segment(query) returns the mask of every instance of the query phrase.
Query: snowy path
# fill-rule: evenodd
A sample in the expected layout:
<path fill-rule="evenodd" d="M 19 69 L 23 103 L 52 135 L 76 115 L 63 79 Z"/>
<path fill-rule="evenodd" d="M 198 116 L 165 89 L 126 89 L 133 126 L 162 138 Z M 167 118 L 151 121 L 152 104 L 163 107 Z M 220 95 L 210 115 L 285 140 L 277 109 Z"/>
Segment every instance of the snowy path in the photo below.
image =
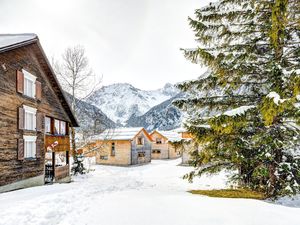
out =
<path fill-rule="evenodd" d="M 95 166 L 96 170 L 83 177 L 76 178 L 75 182 L 68 184 L 60 184 L 31 188 L 8 193 L 0 194 L 0 225 L 29 225 L 33 224 L 54 225 L 67 225 L 71 224 L 78 225 L 86 224 L 117 225 L 220 225 L 286 225 L 300 225 L 300 204 L 295 208 L 267 203 L 262 201 L 239 199 L 220 199 L 194 195 L 185 192 L 194 188 L 224 188 L 226 178 L 224 173 L 217 177 L 209 177 L 201 178 L 191 185 L 180 178 L 192 168 L 176 166 L 180 161 L 176 160 L 172 161 L 153 161 L 150 165 L 128 168 L 104 166 Z"/>

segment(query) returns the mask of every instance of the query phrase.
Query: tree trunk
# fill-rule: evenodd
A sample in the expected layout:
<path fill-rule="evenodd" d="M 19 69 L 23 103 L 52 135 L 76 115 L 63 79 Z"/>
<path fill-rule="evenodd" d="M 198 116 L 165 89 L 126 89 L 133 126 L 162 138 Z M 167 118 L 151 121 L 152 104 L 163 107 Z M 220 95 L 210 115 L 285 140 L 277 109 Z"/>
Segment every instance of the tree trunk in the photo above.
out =
<path fill-rule="evenodd" d="M 75 134 L 75 128 L 73 127 L 71 127 L 71 141 L 72 151 L 73 159 L 76 155 L 76 149 Z"/>
<path fill-rule="evenodd" d="M 276 183 L 275 168 L 274 164 L 270 164 L 268 169 L 269 171 L 269 180 L 270 184 L 268 190 L 269 188 L 268 193 L 269 196 L 273 196 L 275 195 L 276 187 Z"/>

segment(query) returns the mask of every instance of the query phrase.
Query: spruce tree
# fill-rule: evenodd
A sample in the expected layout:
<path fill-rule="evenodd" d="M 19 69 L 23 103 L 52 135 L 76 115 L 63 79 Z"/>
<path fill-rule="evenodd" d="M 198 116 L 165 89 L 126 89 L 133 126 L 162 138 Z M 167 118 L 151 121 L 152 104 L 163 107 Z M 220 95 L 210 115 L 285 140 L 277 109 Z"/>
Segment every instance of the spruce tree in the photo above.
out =
<path fill-rule="evenodd" d="M 202 151 L 193 150 L 191 163 L 196 169 L 185 177 L 191 180 L 196 176 L 201 175 L 206 172 L 215 173 L 223 169 L 238 170 L 231 178 L 242 186 L 262 191 L 268 196 L 295 194 L 300 191 L 300 130 L 299 126 L 300 66 L 300 3 L 296 0 L 221 0 L 195 11 L 195 19 L 189 18 L 190 24 L 195 33 L 198 44 L 197 49 L 183 49 L 186 58 L 195 63 L 208 67 L 208 72 L 196 80 L 185 82 L 177 86 L 187 94 L 187 98 L 176 101 L 175 104 L 189 115 L 186 123 L 186 127 L 203 147 Z"/>

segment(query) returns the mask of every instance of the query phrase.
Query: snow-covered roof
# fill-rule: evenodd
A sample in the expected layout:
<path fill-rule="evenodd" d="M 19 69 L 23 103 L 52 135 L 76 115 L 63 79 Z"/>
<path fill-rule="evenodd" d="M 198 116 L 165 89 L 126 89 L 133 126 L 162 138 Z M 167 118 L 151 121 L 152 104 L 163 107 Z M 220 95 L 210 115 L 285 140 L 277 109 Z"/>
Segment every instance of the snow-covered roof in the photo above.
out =
<path fill-rule="evenodd" d="M 177 128 L 172 131 L 179 133 L 187 132 L 186 128 L 182 127 L 178 128 Z"/>
<path fill-rule="evenodd" d="M 181 141 L 182 139 L 182 137 L 180 133 L 174 130 L 168 131 L 164 131 L 157 130 L 153 131 L 156 132 L 160 134 L 166 138 L 168 139 L 168 141 L 172 142 Z"/>
<path fill-rule="evenodd" d="M 168 141 L 172 142 L 177 141 L 181 141 L 182 139 L 181 133 L 180 135 L 178 132 L 174 131 L 159 131 L 162 135 L 168 138 Z"/>
<path fill-rule="evenodd" d="M 135 127 L 133 128 L 124 128 L 108 129 L 103 132 L 103 133 L 91 137 L 92 140 L 131 140 L 141 131 L 145 129 L 142 127 Z"/>
<path fill-rule="evenodd" d="M 25 34 L 0 34 L 0 51 L 6 50 L 7 49 L 25 44 L 29 42 L 37 40 L 37 35 L 32 33 L 29 33 Z"/>

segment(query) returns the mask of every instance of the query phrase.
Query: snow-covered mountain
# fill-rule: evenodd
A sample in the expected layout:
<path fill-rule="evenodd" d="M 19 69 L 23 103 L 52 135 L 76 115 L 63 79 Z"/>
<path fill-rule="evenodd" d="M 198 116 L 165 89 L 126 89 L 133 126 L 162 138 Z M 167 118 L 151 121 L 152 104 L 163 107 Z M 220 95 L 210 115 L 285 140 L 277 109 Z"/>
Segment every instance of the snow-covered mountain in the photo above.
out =
<path fill-rule="evenodd" d="M 182 97 L 182 94 L 177 94 L 176 96 L 172 98 L 167 100 L 160 104 L 152 108 L 142 116 L 137 116 L 137 117 L 133 115 L 127 122 L 126 126 L 131 127 L 144 127 L 149 131 L 151 131 L 155 129 L 164 130 L 171 130 L 180 127 L 182 123 L 183 117 L 183 115 L 181 111 L 172 104 L 173 101 L 178 98 Z"/>
<path fill-rule="evenodd" d="M 113 128 L 117 125 L 111 120 L 98 108 L 84 101 L 82 101 L 78 99 L 76 99 L 77 110 L 76 111 L 77 120 L 78 120 L 80 127 L 76 130 L 80 133 L 87 135 L 87 136 L 92 134 L 99 133 L 105 129 L 109 128 Z M 71 103 L 71 95 L 65 91 L 65 95 L 70 105 Z"/>
<path fill-rule="evenodd" d="M 97 107 L 103 111 L 108 117 L 116 123 L 119 124 L 125 125 L 127 120 L 133 117 L 137 117 L 142 115 L 155 106 L 177 95 L 179 91 L 174 85 L 170 84 L 166 84 L 163 88 L 155 90 L 141 90 L 127 83 L 119 83 L 105 86 L 104 86 L 98 90 L 92 95 L 87 99 L 87 102 Z"/>

